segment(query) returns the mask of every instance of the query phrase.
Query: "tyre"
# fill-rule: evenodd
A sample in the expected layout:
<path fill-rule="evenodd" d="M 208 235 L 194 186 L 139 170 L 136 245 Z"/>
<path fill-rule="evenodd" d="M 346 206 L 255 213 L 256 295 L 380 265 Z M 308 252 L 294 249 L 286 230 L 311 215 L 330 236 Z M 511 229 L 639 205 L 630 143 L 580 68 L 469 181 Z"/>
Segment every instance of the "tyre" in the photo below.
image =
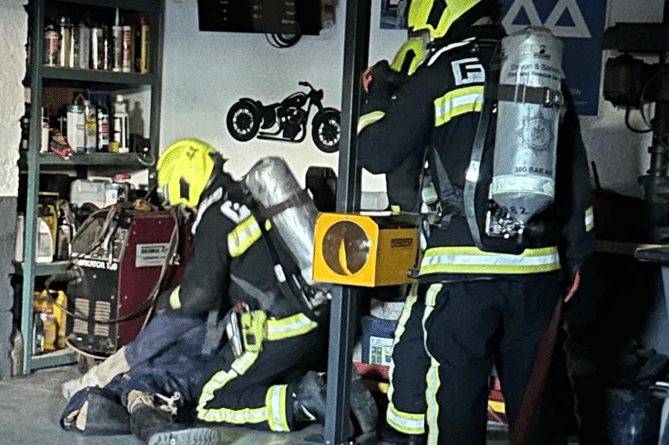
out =
<path fill-rule="evenodd" d="M 241 101 L 234 104 L 228 112 L 226 122 L 228 131 L 234 139 L 244 142 L 248 141 L 257 135 L 260 125 L 260 115 L 257 108 L 251 102 Z"/>
<path fill-rule="evenodd" d="M 312 137 L 314 142 L 318 149 L 326 153 L 335 153 L 338 149 L 341 135 L 340 120 L 340 112 L 331 108 L 326 108 L 323 113 L 318 113 L 314 118 L 312 124 Z"/>

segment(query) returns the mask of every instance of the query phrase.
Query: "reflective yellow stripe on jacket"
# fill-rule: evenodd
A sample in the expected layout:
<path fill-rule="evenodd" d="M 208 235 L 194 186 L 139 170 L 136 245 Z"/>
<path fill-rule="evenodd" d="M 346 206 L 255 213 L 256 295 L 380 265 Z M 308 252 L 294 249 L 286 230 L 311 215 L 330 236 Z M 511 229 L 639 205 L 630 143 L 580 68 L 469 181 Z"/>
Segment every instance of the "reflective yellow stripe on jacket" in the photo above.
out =
<path fill-rule="evenodd" d="M 532 249 L 526 249 L 522 254 L 518 255 L 485 252 L 473 246 L 463 247 L 443 247 L 427 249 L 420 268 L 420 274 L 449 273 L 498 274 L 525 274 L 555 271 L 560 269 L 559 256 L 557 247 L 552 247 Z"/>
<path fill-rule="evenodd" d="M 457 89 L 450 91 L 443 96 L 434 100 L 435 114 L 435 126 L 440 126 L 447 123 L 456 116 L 471 112 L 480 112 L 483 104 L 483 95 L 484 89 L 483 85 L 476 85 Z"/>
<path fill-rule="evenodd" d="M 373 123 L 376 122 L 385 116 L 385 113 L 381 111 L 374 111 L 364 115 L 359 118 L 357 128 L 357 134 L 359 134 L 364 128 Z"/>
<path fill-rule="evenodd" d="M 317 323 L 312 320 L 302 313 L 297 314 L 280 320 L 270 319 L 267 322 L 267 339 L 270 341 L 274 341 L 293 337 L 304 334 L 316 328 Z"/>
<path fill-rule="evenodd" d="M 231 256 L 236 257 L 242 254 L 256 241 L 261 237 L 262 232 L 254 216 L 250 216 L 235 227 L 228 235 L 228 249 Z"/>

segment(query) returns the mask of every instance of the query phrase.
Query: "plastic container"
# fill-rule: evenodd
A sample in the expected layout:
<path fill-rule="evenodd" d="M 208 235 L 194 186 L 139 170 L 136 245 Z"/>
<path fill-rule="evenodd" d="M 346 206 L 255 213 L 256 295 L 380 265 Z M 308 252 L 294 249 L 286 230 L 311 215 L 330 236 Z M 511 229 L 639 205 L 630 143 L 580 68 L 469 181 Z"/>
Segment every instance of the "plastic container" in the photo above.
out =
<path fill-rule="evenodd" d="M 362 362 L 371 364 L 388 366 L 390 363 L 394 333 L 398 323 L 396 320 L 389 320 L 378 318 L 371 316 L 365 316 L 361 318 L 362 330 L 362 338 L 361 342 L 362 350 Z"/>

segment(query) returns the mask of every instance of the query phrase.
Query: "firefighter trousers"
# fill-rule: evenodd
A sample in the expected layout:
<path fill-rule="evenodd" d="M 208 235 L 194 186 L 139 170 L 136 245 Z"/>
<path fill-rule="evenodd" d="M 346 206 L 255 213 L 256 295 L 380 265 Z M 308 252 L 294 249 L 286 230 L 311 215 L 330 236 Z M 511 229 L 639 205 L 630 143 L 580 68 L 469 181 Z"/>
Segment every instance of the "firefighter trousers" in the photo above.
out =
<path fill-rule="evenodd" d="M 319 368 L 327 354 L 327 328 L 310 320 L 303 313 L 298 315 L 278 320 L 268 319 L 268 334 L 258 351 L 246 351 L 238 357 L 234 356 L 230 347 L 226 346 L 208 366 L 210 370 L 201 391 L 195 414 L 199 420 L 227 425 L 243 425 L 250 428 L 277 431 L 290 431 L 294 429 L 292 395 L 300 379 L 307 371 Z"/>
<path fill-rule="evenodd" d="M 509 428 L 513 428 L 535 359 L 538 345 L 556 304 L 562 293 L 556 273 L 540 276 L 521 280 L 506 280 L 500 279 L 439 283 L 418 287 L 412 309 L 406 317 L 405 332 L 399 329 L 393 351 L 393 363 L 388 423 L 400 431 L 409 434 L 420 433 L 420 416 L 413 416 L 424 403 L 424 422 L 429 445 L 481 445 L 485 443 L 486 433 L 489 377 L 494 363 L 501 382 Z M 534 423 L 531 444 L 566 444 L 564 422 L 555 418 L 551 391 L 545 393 Z M 400 382 L 404 379 L 417 379 L 410 373 L 421 374 L 425 380 L 416 387 L 409 388 Z M 412 426 L 417 430 L 396 428 L 392 420 Z M 414 400 L 423 389 L 422 402 Z M 418 366 L 424 367 L 425 373 L 416 371 Z M 405 358 L 413 348 L 413 358 Z M 410 305 L 411 294 L 405 306 Z M 421 341 L 424 347 L 416 348 Z"/>

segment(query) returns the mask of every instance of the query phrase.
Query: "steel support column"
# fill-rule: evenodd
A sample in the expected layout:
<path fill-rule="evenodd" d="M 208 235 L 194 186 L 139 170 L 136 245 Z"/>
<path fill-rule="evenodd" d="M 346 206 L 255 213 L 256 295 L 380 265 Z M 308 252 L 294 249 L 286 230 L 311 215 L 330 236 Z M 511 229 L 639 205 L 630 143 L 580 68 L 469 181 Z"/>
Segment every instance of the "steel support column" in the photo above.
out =
<path fill-rule="evenodd" d="M 356 132 L 360 101 L 361 74 L 368 64 L 370 22 L 371 0 L 346 0 L 345 42 L 342 89 L 341 139 L 340 144 L 337 190 L 337 212 L 346 213 L 357 213 L 360 208 L 360 193 L 361 173 L 357 163 L 357 136 Z M 336 286 L 333 291 L 330 325 L 330 342 L 328 355 L 327 412 L 324 434 L 325 443 L 329 445 L 347 444 L 346 430 L 349 408 L 349 394 L 352 366 L 353 335 L 355 326 L 353 306 L 356 292 L 354 287 L 347 286 Z"/>

